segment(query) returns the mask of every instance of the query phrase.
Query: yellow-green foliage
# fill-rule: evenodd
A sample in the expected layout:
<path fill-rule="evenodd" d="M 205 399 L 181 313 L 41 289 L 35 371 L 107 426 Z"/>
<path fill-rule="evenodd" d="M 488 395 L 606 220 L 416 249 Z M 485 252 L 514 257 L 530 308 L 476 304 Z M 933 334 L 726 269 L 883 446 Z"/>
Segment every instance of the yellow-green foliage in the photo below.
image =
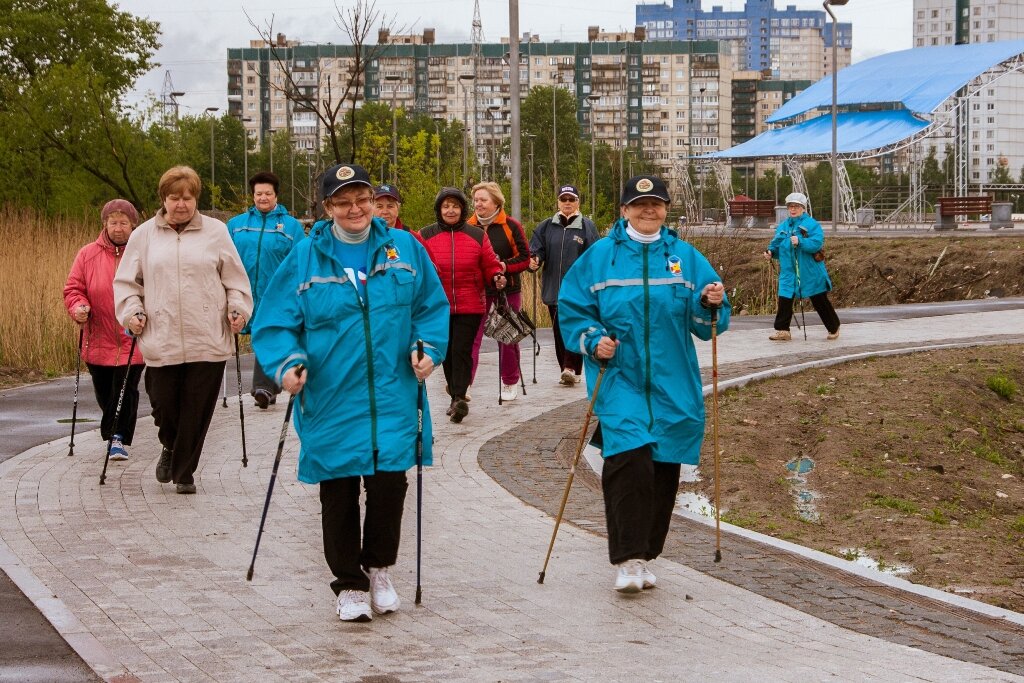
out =
<path fill-rule="evenodd" d="M 0 290 L 3 294 L 3 303 L 0 307 L 0 366 L 39 370 L 51 375 L 74 370 L 77 347 L 77 327 L 72 323 L 63 306 L 63 287 L 75 256 L 80 248 L 96 238 L 100 228 L 98 216 L 94 225 L 75 219 L 47 217 L 32 210 L 0 206 Z"/>

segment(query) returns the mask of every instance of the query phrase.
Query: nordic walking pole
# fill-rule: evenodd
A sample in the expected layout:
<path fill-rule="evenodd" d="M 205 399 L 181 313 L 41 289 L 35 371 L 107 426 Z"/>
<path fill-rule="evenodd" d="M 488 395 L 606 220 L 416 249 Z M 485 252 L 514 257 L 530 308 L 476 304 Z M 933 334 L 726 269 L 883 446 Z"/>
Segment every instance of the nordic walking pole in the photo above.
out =
<path fill-rule="evenodd" d="M 538 583 L 543 585 L 546 571 L 564 512 L 568 497 L 574 477 L 576 468 L 586 441 L 586 436 L 604 373 L 607 367 L 607 360 L 601 362 L 592 397 L 586 415 L 575 455 L 570 468 L 568 477 L 545 559 L 543 567 L 539 574 Z M 614 342 L 616 338 L 614 332 L 608 336 Z"/>
<path fill-rule="evenodd" d="M 106 451 L 103 468 L 99 482 L 100 486 L 105 484 L 105 477 L 111 449 L 113 436 L 113 432 L 117 427 L 129 378 L 131 367 L 131 361 L 135 350 L 138 337 L 132 333 L 132 339 L 125 367 L 125 377 L 123 381 L 115 411 L 111 429 L 112 431 L 111 436 L 107 441 Z"/>
<path fill-rule="evenodd" d="M 712 371 L 713 403 L 712 401 L 714 464 L 714 485 L 716 533 L 716 549 L 714 559 L 716 563 L 721 561 L 720 504 L 720 470 L 719 463 L 720 457 L 718 424 L 719 426 L 718 411 L 718 374 L 717 351 L 717 327 L 718 307 L 711 309 L 711 328 L 712 358 L 713 364 Z"/>
<path fill-rule="evenodd" d="M 416 520 L 417 534 L 416 584 L 415 605 L 421 604 L 422 593 L 421 588 L 421 560 L 422 522 L 422 474 L 423 452 L 423 428 L 424 380 L 418 379 L 417 406 L 417 426 L 416 449 L 417 483 L 417 516 Z M 424 354 L 424 346 L 421 338 L 417 342 L 417 360 L 422 361 Z"/>
<path fill-rule="evenodd" d="M 74 456 L 74 441 L 80 382 L 80 375 L 82 360 L 82 356 L 84 333 L 84 327 L 80 327 L 79 331 L 78 348 L 78 355 L 76 371 L 76 376 L 71 427 L 71 433 L 68 456 Z"/>
<path fill-rule="evenodd" d="M 802 294 L 802 286 L 798 259 L 798 255 L 791 244 L 791 250 L 793 258 L 797 287 L 795 296 L 799 296 L 801 316 L 801 327 L 803 331 L 804 339 L 807 342 L 807 336 L 805 316 L 804 301 Z"/>
<path fill-rule="evenodd" d="M 285 441 L 295 398 L 295 394 L 290 394 L 286 409 L 270 480 L 251 562 L 246 577 L 246 581 L 252 581 L 255 562 L 264 528 L 272 493 L 277 476 L 279 466 L 282 456 Z M 296 370 L 296 376 L 300 378 L 304 370 L 303 365 L 297 365 Z"/>
<path fill-rule="evenodd" d="M 227 379 L 227 371 L 225 366 L 224 374 L 222 381 L 222 392 L 223 390 L 222 399 L 222 407 L 227 408 L 227 401 L 226 394 L 227 390 L 226 385 Z"/>
<path fill-rule="evenodd" d="M 537 323 L 537 299 L 539 295 L 537 283 L 537 270 L 532 271 L 533 287 L 532 310 L 532 321 L 535 327 Z M 537 384 L 536 367 L 536 359 L 540 352 L 540 348 L 535 329 L 532 334 L 533 348 L 533 374 L 532 383 Z M 525 394 L 525 386 L 524 388 L 524 396 Z"/>
<path fill-rule="evenodd" d="M 240 364 L 239 334 L 235 333 L 234 336 L 236 370 L 238 391 L 240 424 L 241 428 L 242 458 L 242 463 L 243 467 L 247 467 L 247 455 L 243 407 L 242 402 L 242 380 Z M 236 318 L 239 314 L 233 310 L 231 318 Z"/>
<path fill-rule="evenodd" d="M 498 404 L 499 406 L 503 405 L 503 401 L 501 392 L 502 390 L 501 363 L 501 350 L 502 346 L 501 341 L 495 340 L 497 345 L 498 363 Z"/>

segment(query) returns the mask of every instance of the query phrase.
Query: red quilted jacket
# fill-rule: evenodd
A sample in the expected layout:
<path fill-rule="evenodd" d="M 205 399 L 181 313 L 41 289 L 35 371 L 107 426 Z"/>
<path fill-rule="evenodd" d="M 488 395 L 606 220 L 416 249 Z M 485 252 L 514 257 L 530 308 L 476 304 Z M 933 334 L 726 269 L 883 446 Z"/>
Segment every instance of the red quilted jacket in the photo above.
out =
<path fill-rule="evenodd" d="M 485 314 L 485 282 L 491 282 L 494 276 L 501 272 L 501 265 L 482 229 L 465 223 L 453 227 L 439 222 L 421 229 L 420 235 L 432 261 L 437 268 L 445 292 L 449 301 L 451 314 Z"/>
<path fill-rule="evenodd" d="M 104 228 L 95 241 L 85 246 L 78 252 L 67 279 L 63 294 L 65 305 L 70 315 L 79 305 L 88 305 L 92 310 L 84 332 L 82 358 L 86 363 L 103 366 L 124 365 L 132 341 L 114 315 L 113 284 L 114 274 L 125 247 L 112 244 Z M 143 365 L 141 353 L 137 347 L 132 360 L 133 365 Z"/>

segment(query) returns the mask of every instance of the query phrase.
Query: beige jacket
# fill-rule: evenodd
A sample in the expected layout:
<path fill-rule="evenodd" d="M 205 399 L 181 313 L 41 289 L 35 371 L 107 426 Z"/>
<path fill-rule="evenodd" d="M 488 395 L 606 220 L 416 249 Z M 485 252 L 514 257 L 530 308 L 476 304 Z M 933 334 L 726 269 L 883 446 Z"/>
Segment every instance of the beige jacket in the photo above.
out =
<path fill-rule="evenodd" d="M 252 313 L 253 301 L 248 277 L 224 223 L 196 212 L 189 223 L 179 234 L 167 222 L 162 208 L 155 217 L 145 222 L 132 232 L 115 275 L 113 285 L 116 317 L 125 327 L 132 316 L 143 312 L 147 317 L 146 325 L 138 341 L 139 348 L 147 364 L 156 367 L 195 362 L 216 362 L 228 360 L 234 353 L 234 344 L 227 318 L 228 311 L 236 311 L 248 321 Z"/>

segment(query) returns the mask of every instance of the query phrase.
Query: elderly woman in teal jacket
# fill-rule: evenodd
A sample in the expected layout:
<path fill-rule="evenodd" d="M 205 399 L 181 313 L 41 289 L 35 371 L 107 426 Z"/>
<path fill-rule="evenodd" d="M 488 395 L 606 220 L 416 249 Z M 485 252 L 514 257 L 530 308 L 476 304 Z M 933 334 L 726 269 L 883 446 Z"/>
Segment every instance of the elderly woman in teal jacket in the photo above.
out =
<path fill-rule="evenodd" d="M 824 263 L 824 233 L 819 223 L 806 212 L 807 198 L 803 193 L 795 192 L 785 197 L 789 217 L 778 224 L 775 234 L 764 254 L 765 259 L 779 259 L 778 308 L 774 326 L 775 332 L 768 338 L 773 341 L 791 341 L 790 324 L 795 299 L 810 298 L 813 306 L 827 330 L 827 340 L 835 340 L 839 337 L 840 320 L 826 293 L 833 288 Z"/>
<path fill-rule="evenodd" d="M 287 209 L 277 201 L 280 181 L 277 175 L 271 172 L 260 171 L 247 180 L 253 197 L 253 205 L 245 212 L 234 217 L 227 222 L 229 232 L 249 277 L 255 308 L 259 308 L 268 285 L 276 270 L 290 252 L 306 235 L 302 224 L 288 213 Z M 254 364 L 251 393 L 258 407 L 265 410 L 273 402 L 280 389 L 262 370 L 259 362 Z M 241 333 L 251 334 L 248 325 Z"/>
<path fill-rule="evenodd" d="M 345 621 L 368 621 L 376 614 L 392 613 L 401 604 L 387 571 L 397 559 L 408 470 L 416 461 L 418 385 L 445 356 L 448 340 L 448 303 L 435 269 L 422 245 L 409 232 L 389 229 L 383 221 L 373 217 L 372 187 L 365 169 L 345 163 L 326 170 L 321 182 L 326 212 L 332 220 L 319 223 L 276 270 L 254 324 L 253 347 L 266 372 L 293 395 L 300 392 L 294 423 L 301 442 L 297 475 L 301 482 L 320 485 L 325 558 L 335 578 L 331 583 L 339 617 Z M 423 464 L 431 464 L 431 426 L 426 406 L 423 419 Z M 365 519 L 360 530 L 360 481 L 366 489 Z M 417 356 L 418 340 L 423 340 L 424 358 Z"/>
<path fill-rule="evenodd" d="M 603 442 L 602 486 L 604 495 L 610 560 L 618 568 L 614 588 L 628 594 L 654 586 L 656 579 L 646 564 L 662 552 L 676 499 L 681 464 L 697 465 L 703 439 L 705 418 L 701 380 L 693 338 L 711 339 L 712 312 L 717 311 L 717 327 L 722 332 L 728 327 L 730 308 L 718 276 L 705 257 L 664 225 L 670 197 L 663 179 L 641 175 L 626 182 L 621 202 L 622 215 L 608 235 L 587 249 L 566 273 L 558 299 L 560 327 L 566 345 L 584 356 L 588 390 L 592 395 L 601 362 L 607 364 L 594 409 L 600 420 Z"/>

